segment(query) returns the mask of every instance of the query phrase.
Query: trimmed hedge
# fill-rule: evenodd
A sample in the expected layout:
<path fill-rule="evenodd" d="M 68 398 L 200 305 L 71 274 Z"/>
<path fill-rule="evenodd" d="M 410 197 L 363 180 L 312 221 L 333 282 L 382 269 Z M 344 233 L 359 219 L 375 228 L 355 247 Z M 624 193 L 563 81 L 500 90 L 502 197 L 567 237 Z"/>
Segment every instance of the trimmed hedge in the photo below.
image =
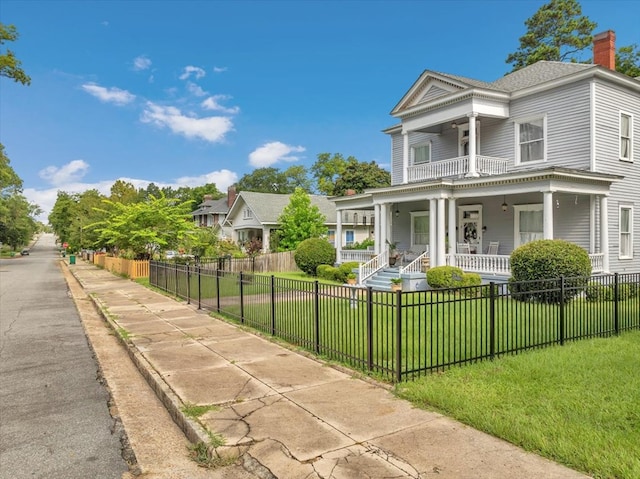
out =
<path fill-rule="evenodd" d="M 583 292 L 591 273 L 591 263 L 588 253 L 584 249 L 577 245 L 564 240 L 536 240 L 519 247 L 512 252 L 510 261 L 512 276 L 510 280 L 510 290 L 514 298 L 523 301 L 534 301 L 551 304 L 567 302 Z M 565 278 L 565 285 L 563 298 L 558 288 L 558 280 L 561 276 Z"/>
<path fill-rule="evenodd" d="M 481 294 L 483 292 L 478 288 L 482 283 L 480 275 L 476 273 L 465 273 L 462 269 L 451 266 L 440 266 L 429 269 L 427 273 L 427 282 L 430 287 L 434 289 L 438 289 L 461 288 L 460 293 L 466 296 L 472 296 Z"/>
<path fill-rule="evenodd" d="M 318 238 L 310 238 L 300 243 L 294 254 L 294 259 L 299 269 L 312 276 L 316 275 L 318 265 L 334 264 L 335 260 L 335 249 L 326 239 Z"/>

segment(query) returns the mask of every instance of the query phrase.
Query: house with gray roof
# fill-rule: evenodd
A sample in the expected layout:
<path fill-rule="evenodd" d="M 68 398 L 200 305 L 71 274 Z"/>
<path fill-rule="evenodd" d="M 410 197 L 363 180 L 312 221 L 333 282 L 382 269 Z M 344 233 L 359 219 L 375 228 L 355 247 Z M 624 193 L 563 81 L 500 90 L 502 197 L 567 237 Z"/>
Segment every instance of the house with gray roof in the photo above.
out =
<path fill-rule="evenodd" d="M 255 239 L 262 242 L 263 252 L 270 252 L 271 235 L 279 226 L 279 218 L 285 208 L 290 202 L 291 194 L 279 194 L 244 191 L 240 191 L 229 210 L 225 224 L 230 230 L 232 240 L 239 244 Z M 345 210 L 341 213 L 341 221 L 342 229 L 339 237 L 341 246 L 346 246 L 354 242 L 360 242 L 374 234 L 369 222 L 371 214 L 367 217 L 359 216 L 357 211 Z M 315 195 L 310 195 L 311 204 L 317 206 L 326 219 L 327 233 L 328 240 L 335 244 L 336 240 L 336 205 L 325 196 Z"/>
<path fill-rule="evenodd" d="M 341 231 L 340 212 L 351 209 L 370 210 L 374 215 L 375 257 L 362 271 L 361 281 L 389 264 L 389 242 L 416 260 L 402 266 L 400 274 L 418 272 L 423 266 L 453 265 L 491 277 L 510 275 L 509 253 L 520 245 L 536 239 L 566 239 L 584 248 L 590 255 L 593 272 L 640 272 L 640 222 L 634 219 L 640 208 L 640 80 L 615 71 L 615 33 L 609 30 L 594 37 L 594 64 L 583 64 L 541 61 L 489 83 L 425 69 L 390 112 L 398 122 L 383 131 L 390 137 L 392 185 L 349 196 L 331 198 L 336 204 L 336 231 Z"/>
<path fill-rule="evenodd" d="M 203 202 L 199 204 L 197 209 L 191 212 L 192 217 L 196 226 L 213 228 L 222 237 L 229 237 L 231 233 L 230 229 L 225 226 L 226 217 L 229 211 L 229 200 L 236 197 L 230 195 L 217 199 L 213 199 L 212 195 L 204 195 Z"/>

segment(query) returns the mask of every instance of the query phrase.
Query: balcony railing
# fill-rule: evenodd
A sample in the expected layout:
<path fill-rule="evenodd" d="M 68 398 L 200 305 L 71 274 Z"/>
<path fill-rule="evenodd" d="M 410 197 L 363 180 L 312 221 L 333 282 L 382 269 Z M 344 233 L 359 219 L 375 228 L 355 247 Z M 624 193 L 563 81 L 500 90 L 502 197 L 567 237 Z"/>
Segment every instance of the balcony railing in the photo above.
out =
<path fill-rule="evenodd" d="M 510 262 L 510 255 L 463 254 L 446 255 L 447 264 L 461 268 L 463 271 L 490 274 L 507 275 L 511 275 Z M 604 253 L 589 254 L 592 267 L 592 273 L 600 273 L 604 272 Z"/>
<path fill-rule="evenodd" d="M 416 182 L 455 176 L 463 176 L 469 172 L 469 155 L 460 157 L 416 165 L 408 167 L 408 182 Z M 506 173 L 509 160 L 500 158 L 476 155 L 476 172 L 481 175 L 494 175 Z"/>

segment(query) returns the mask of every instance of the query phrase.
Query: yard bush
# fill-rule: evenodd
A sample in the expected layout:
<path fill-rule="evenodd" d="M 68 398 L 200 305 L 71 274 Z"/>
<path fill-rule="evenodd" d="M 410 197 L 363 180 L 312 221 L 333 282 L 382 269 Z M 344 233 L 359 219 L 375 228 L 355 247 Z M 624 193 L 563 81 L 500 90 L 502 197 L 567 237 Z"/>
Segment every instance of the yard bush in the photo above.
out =
<path fill-rule="evenodd" d="M 299 269 L 310 275 L 316 275 L 317 266 L 324 264 L 333 264 L 335 261 L 335 249 L 326 239 L 318 238 L 310 238 L 301 242 L 298 246 L 294 254 L 294 259 Z"/>
<path fill-rule="evenodd" d="M 336 280 L 341 282 L 345 282 L 348 274 L 353 272 L 353 269 L 359 266 L 359 262 L 345 262 L 340 265 L 336 276 Z"/>
<path fill-rule="evenodd" d="M 434 289 L 441 289 L 459 287 L 463 285 L 463 280 L 465 273 L 459 268 L 451 266 L 437 266 L 439 267 L 430 268 L 427 272 L 427 282 L 430 287 Z"/>
<path fill-rule="evenodd" d="M 317 267 L 316 272 L 318 278 L 334 281 L 337 281 L 338 268 L 330 265 L 322 264 Z"/>
<path fill-rule="evenodd" d="M 512 276 L 510 280 L 510 289 L 514 299 L 525 301 L 535 301 L 545 303 L 554 303 L 567 302 L 582 292 L 587 285 L 588 278 L 591 274 L 591 263 L 587 252 L 579 246 L 564 240 L 536 240 L 519 247 L 512 252 L 510 260 Z M 564 297 L 560 295 L 558 278 L 565 277 Z"/>

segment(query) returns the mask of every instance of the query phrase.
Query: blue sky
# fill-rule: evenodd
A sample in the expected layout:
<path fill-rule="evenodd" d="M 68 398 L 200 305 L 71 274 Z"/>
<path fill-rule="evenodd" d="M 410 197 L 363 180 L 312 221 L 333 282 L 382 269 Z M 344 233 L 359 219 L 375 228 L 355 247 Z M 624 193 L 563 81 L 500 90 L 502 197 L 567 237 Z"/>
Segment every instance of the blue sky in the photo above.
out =
<path fill-rule="evenodd" d="M 25 195 L 44 209 L 43 220 L 55 201 L 57 191 L 80 192 L 93 187 L 107 194 L 115 179 L 125 179 L 140 187 L 154 181 L 157 185 L 194 186 L 214 181 L 222 191 L 244 174 L 266 165 L 284 169 L 296 163 L 310 167 L 321 152 L 340 153 L 389 167 L 390 141 L 381 130 L 397 122 L 388 114 L 425 68 L 491 82 L 510 70 L 504 59 L 519 46 L 518 38 L 525 33 L 524 23 L 545 0 L 463 1 L 199 1 L 66 1 L 2 0 L 0 22 L 17 26 L 21 38 L 8 46 L 17 55 L 33 82 L 29 88 L 2 78 L 0 82 L 0 138 L 16 172 L 24 179 Z M 599 24 L 595 31 L 615 30 L 618 46 L 640 43 L 640 0 L 582 0 L 583 14 Z"/>

